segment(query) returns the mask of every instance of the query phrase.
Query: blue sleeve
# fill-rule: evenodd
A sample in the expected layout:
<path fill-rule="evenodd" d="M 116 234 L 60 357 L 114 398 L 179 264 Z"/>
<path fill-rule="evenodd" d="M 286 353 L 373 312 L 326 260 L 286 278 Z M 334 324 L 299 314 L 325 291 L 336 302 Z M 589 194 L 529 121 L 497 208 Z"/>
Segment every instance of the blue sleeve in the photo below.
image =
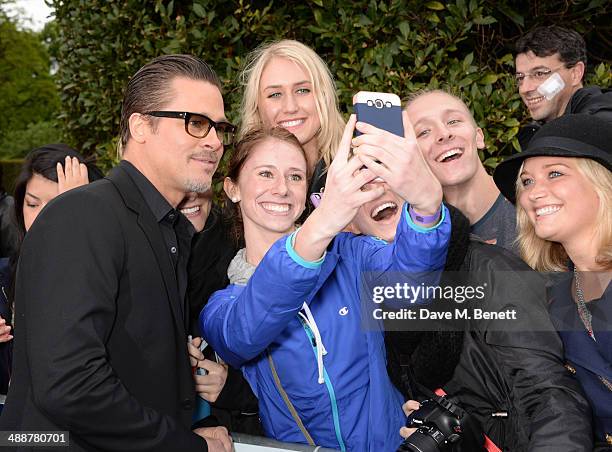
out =
<path fill-rule="evenodd" d="M 231 286 L 214 294 L 200 314 L 200 326 L 204 336 L 222 359 L 234 367 L 238 367 L 260 354 L 268 347 L 300 310 L 305 300 L 309 298 L 314 290 L 320 275 L 321 263 L 309 263 L 300 259 L 295 252 L 291 243 L 291 235 L 278 240 L 266 254 L 246 286 Z"/>

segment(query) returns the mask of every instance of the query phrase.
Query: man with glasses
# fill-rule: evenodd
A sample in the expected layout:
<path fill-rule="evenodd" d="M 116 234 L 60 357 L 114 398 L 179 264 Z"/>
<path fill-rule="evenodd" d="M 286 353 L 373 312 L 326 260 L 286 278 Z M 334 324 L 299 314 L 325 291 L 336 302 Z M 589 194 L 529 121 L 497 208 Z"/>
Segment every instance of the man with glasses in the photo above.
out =
<path fill-rule="evenodd" d="M 585 41 L 577 32 L 554 25 L 535 28 L 520 38 L 516 44 L 515 74 L 518 91 L 530 114 L 534 121 L 521 129 L 519 139 L 523 149 L 541 125 L 565 114 L 587 113 L 601 116 L 612 121 L 612 90 L 603 90 L 598 87 L 583 87 L 583 77 L 585 73 L 587 58 Z"/>
<path fill-rule="evenodd" d="M 122 162 L 104 179 L 63 194 L 47 206 L 29 231 L 23 243 L 16 284 L 16 332 L 12 381 L 0 424 L 1 431 L 69 431 L 69 450 L 225 451 L 232 448 L 226 429 L 219 427 L 189 431 L 195 398 L 194 385 L 187 349 L 187 262 L 194 228 L 176 208 L 187 192 L 206 192 L 223 152 L 223 144 L 229 142 L 235 127 L 226 122 L 219 78 L 204 61 L 188 55 L 160 56 L 141 68 L 128 83 L 120 118 Z M 0 437 L 0 444 L 16 445 L 8 439 Z M 51 441 L 60 442 L 62 436 L 51 436 Z"/>

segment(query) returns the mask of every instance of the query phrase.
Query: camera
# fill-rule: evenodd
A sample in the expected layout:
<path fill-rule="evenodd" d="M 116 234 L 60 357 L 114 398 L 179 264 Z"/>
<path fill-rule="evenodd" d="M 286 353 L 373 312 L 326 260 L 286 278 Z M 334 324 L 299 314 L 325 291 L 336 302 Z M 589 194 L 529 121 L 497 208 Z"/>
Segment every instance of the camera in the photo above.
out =
<path fill-rule="evenodd" d="M 408 418 L 406 426 L 418 429 L 404 441 L 396 452 L 410 451 L 415 452 L 429 452 L 448 451 L 462 438 L 463 428 L 462 423 L 467 416 L 467 412 L 443 396 L 434 396 L 433 398 L 423 401 L 420 408 L 412 413 Z"/>
<path fill-rule="evenodd" d="M 373 100 L 369 99 L 366 101 L 366 105 L 370 107 L 374 107 L 378 109 L 387 108 L 392 108 L 393 104 L 389 101 L 384 101 L 378 98 Z"/>

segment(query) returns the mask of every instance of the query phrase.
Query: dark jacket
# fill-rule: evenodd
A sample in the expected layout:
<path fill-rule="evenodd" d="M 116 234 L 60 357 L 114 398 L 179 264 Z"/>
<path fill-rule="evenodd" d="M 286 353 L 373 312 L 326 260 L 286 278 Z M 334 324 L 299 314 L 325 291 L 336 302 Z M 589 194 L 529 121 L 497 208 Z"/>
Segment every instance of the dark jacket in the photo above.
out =
<path fill-rule="evenodd" d="M 0 420 L 0 430 L 27 431 L 70 430 L 70 451 L 171 451 L 207 451 L 206 442 L 189 430 L 195 392 L 186 346 L 187 336 L 186 306 L 180 298 L 173 267 L 160 227 L 130 175 L 121 166 L 114 169 L 107 178 L 67 192 L 54 199 L 39 216 L 24 240 L 17 272 L 15 299 L 15 319 L 14 372 L 5 407 Z"/>
<path fill-rule="evenodd" d="M 12 311 L 7 295 L 10 283 L 10 267 L 8 258 L 0 258 L 0 316 L 5 319 L 9 326 L 12 321 Z M 8 390 L 8 386 L 10 378 L 12 362 L 12 351 L 13 341 L 0 343 L 0 395 L 5 395 Z"/>
<path fill-rule="evenodd" d="M 589 337 L 582 322 L 579 317 L 575 302 L 572 297 L 573 287 L 572 272 L 568 272 L 550 289 L 549 294 L 551 316 L 554 324 L 558 330 L 564 345 L 565 355 L 568 365 L 575 373 L 584 390 L 593 410 L 593 422 L 595 430 L 596 440 L 602 443 L 606 441 L 605 434 L 612 435 L 612 390 L 606 386 L 600 377 L 605 377 L 610 383 L 612 376 L 612 284 L 608 285 L 601 298 L 589 301 L 587 306 L 592 315 L 592 325 L 595 341 Z"/>
<path fill-rule="evenodd" d="M 576 91 L 571 98 L 563 115 L 576 114 L 591 114 L 612 122 L 612 89 L 602 89 L 596 86 L 582 88 Z M 527 145 L 535 133 L 539 130 L 543 123 L 540 121 L 533 121 L 520 128 L 517 136 L 522 149 L 525 149 Z"/>
<path fill-rule="evenodd" d="M 467 219 L 453 208 L 453 234 L 446 267 L 447 272 L 459 270 L 460 282 L 466 286 L 486 285 L 488 294 L 478 307 L 484 310 L 500 312 L 515 308 L 518 323 L 489 320 L 468 320 L 461 330 L 453 332 L 429 331 L 424 332 L 400 331 L 387 333 L 390 376 L 408 398 L 422 398 L 415 381 L 432 390 L 441 387 L 471 413 L 487 436 L 505 452 L 544 451 L 592 451 L 592 442 L 590 409 L 577 382 L 564 367 L 562 345 L 546 312 L 544 280 L 513 254 L 501 248 L 471 239 L 467 233 Z M 507 413 L 507 417 L 498 416 L 493 413 Z"/>
<path fill-rule="evenodd" d="M 196 337 L 202 336 L 198 323 L 199 314 L 208 301 L 212 293 L 225 287 L 230 283 L 227 274 L 229 264 L 236 253 L 237 248 L 228 235 L 228 226 L 223 220 L 220 210 L 213 205 L 203 231 L 194 235 L 188 269 L 188 284 L 187 295 L 190 307 L 190 333 Z M 213 419 L 205 418 L 195 426 L 224 425 L 229 431 L 257 435 L 264 434 L 259 421 L 258 410 L 258 401 L 247 382 L 239 370 L 229 367 L 227 380 L 217 400 L 211 404 L 211 412 Z M 205 351 L 206 358 L 214 360 L 214 353 L 209 346 Z"/>
<path fill-rule="evenodd" d="M 2 190 L 0 193 L 0 257 L 11 257 L 16 252 L 18 237 L 17 229 L 12 219 L 14 206 L 14 199 Z"/>
<path fill-rule="evenodd" d="M 212 293 L 225 287 L 229 284 L 227 269 L 237 249 L 228 236 L 227 225 L 223 222 L 220 210 L 213 205 L 206 222 L 204 229 L 193 237 L 190 257 L 188 265 L 188 282 L 187 297 L 189 301 L 190 311 L 189 332 L 196 337 L 202 336 L 198 324 L 199 315 Z"/>

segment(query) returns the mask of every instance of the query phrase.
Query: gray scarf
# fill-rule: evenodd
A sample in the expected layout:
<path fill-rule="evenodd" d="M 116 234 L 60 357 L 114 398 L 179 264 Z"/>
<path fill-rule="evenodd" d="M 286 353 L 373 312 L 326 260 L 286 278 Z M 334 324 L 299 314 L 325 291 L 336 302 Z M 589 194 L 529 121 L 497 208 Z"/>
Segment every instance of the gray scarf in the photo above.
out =
<path fill-rule="evenodd" d="M 231 284 L 246 285 L 248 281 L 256 269 L 257 268 L 246 261 L 246 248 L 242 248 L 237 253 L 230 263 L 227 273 Z"/>

